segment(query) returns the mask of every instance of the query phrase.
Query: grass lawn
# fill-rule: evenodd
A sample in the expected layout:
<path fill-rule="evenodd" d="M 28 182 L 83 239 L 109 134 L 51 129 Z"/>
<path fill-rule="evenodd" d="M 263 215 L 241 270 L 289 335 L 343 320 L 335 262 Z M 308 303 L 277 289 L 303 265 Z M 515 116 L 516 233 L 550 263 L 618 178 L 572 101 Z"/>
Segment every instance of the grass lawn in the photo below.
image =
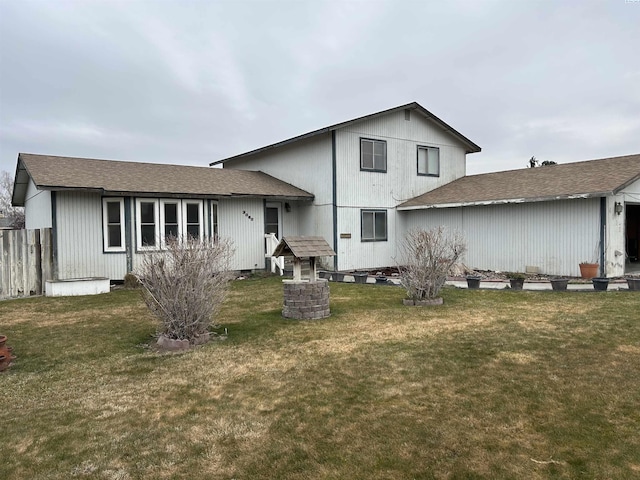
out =
<path fill-rule="evenodd" d="M 403 289 L 385 286 L 331 283 L 331 318 L 301 322 L 281 319 L 282 288 L 279 278 L 236 281 L 218 323 L 228 329 L 228 338 L 182 354 L 158 354 L 147 348 L 156 326 L 136 292 L 123 290 L 100 296 L 68 298 L 38 298 L 0 302 L 0 333 L 5 334 L 19 359 L 0 377 L 2 447 L 0 457 L 0 479 L 139 479 L 143 478 L 236 479 L 429 479 L 640 478 L 640 294 L 633 292 L 532 292 L 445 289 L 443 307 L 402 307 Z"/>

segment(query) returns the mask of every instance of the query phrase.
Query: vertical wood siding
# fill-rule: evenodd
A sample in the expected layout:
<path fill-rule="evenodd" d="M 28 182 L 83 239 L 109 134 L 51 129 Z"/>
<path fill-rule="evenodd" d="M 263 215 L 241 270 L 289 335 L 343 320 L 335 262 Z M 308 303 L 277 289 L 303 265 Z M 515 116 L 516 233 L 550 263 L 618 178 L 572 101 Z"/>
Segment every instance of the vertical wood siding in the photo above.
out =
<path fill-rule="evenodd" d="M 332 156 L 331 133 L 323 134 L 275 149 L 260 153 L 247 158 L 235 160 L 227 168 L 249 170 L 259 170 L 277 178 L 314 194 L 316 206 L 332 202 Z"/>
<path fill-rule="evenodd" d="M 58 271 L 58 279 L 64 279 L 94 277 L 106 277 L 112 279 L 122 279 L 126 273 L 126 253 L 103 253 L 102 210 L 102 203 L 100 194 L 77 192 L 57 192 L 56 197 L 56 224 Z"/>
<path fill-rule="evenodd" d="M 48 228 L 52 228 L 51 201 L 51 192 L 47 190 L 38 190 L 30 177 L 25 198 L 25 228 L 29 229 Z"/>
<path fill-rule="evenodd" d="M 219 233 L 221 238 L 232 239 L 235 252 L 232 262 L 234 270 L 265 269 L 264 211 L 264 203 L 262 199 L 225 199 L 219 201 Z"/>
<path fill-rule="evenodd" d="M 398 252 L 398 245 L 404 238 L 403 222 L 397 219 L 396 205 L 404 201 L 448 183 L 464 175 L 466 154 L 463 146 L 419 114 L 412 112 L 410 121 L 405 120 L 404 110 L 384 116 L 365 120 L 336 131 L 337 171 L 338 234 L 349 233 L 351 238 L 338 238 L 338 269 L 345 270 L 395 265 Z M 385 139 L 387 147 L 387 172 L 360 171 L 360 138 Z M 361 209 L 383 209 L 387 211 L 387 232 L 388 238 L 386 242 L 362 242 L 360 238 L 360 221 Z M 417 171 L 417 149 L 418 145 L 438 147 L 440 152 L 440 177 L 418 176 Z"/>
<path fill-rule="evenodd" d="M 593 259 L 599 243 L 599 199 L 587 199 L 440 209 L 432 209 L 402 212 L 406 217 L 406 228 L 430 228 L 441 225 L 456 229 L 465 235 L 468 245 L 468 251 L 463 261 L 467 266 L 481 270 L 524 271 L 526 266 L 538 266 L 543 274 L 579 276 L 579 262 Z"/>

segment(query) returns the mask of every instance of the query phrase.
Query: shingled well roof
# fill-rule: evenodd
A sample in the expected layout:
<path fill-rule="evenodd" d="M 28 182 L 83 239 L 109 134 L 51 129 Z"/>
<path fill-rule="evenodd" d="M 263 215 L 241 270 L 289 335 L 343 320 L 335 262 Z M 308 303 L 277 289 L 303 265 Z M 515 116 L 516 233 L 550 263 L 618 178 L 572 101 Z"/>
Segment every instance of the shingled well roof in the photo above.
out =
<path fill-rule="evenodd" d="M 114 194 L 145 194 L 149 195 L 212 196 L 218 197 L 239 196 L 269 197 L 291 199 L 314 199 L 312 194 L 262 172 L 177 165 L 143 163 L 54 156 L 19 153 L 18 162 L 13 198 L 14 205 L 20 206 L 24 204 L 29 175 L 38 188 L 49 190 L 86 190 Z"/>
<path fill-rule="evenodd" d="M 397 210 L 405 210 L 499 203 L 512 203 L 601 196 L 618 192 L 640 178 L 640 154 L 626 156 L 508 171 L 466 176 L 443 186 L 400 204 Z"/>

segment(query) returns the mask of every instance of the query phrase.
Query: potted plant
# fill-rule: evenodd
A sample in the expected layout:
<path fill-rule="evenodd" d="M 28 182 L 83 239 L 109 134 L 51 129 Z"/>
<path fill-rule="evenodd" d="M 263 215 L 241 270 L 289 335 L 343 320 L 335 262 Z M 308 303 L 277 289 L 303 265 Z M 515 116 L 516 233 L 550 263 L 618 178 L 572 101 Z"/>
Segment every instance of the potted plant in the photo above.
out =
<path fill-rule="evenodd" d="M 584 261 L 579 264 L 581 275 L 581 277 L 585 279 L 589 279 L 593 278 L 597 276 L 599 271 L 599 264 L 587 261 Z"/>
<path fill-rule="evenodd" d="M 525 274 L 518 272 L 507 272 L 507 278 L 509 279 L 511 288 L 514 290 L 522 290 L 525 278 Z"/>
<path fill-rule="evenodd" d="M 568 278 L 560 277 L 554 277 L 556 278 L 551 278 L 550 281 L 552 286 L 552 290 L 557 291 L 566 291 L 569 280 Z"/>
<path fill-rule="evenodd" d="M 598 291 L 606 291 L 608 287 L 609 279 L 610 278 L 604 277 L 594 277 L 591 279 L 595 290 Z"/>
<path fill-rule="evenodd" d="M 479 275 L 467 275 L 466 277 L 468 289 L 478 289 L 480 286 L 480 282 L 482 277 Z"/>

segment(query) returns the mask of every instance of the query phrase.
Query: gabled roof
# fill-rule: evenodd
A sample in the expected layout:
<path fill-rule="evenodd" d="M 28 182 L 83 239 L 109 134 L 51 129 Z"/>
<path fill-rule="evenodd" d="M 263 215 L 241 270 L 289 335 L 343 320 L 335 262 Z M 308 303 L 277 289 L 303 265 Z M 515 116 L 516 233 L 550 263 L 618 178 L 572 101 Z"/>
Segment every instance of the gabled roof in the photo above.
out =
<path fill-rule="evenodd" d="M 210 163 L 210 165 L 214 165 L 253 155 L 318 135 L 326 133 L 349 126 L 355 123 L 365 120 L 404 110 L 412 110 L 422 115 L 444 131 L 450 134 L 461 142 L 466 148 L 467 153 L 481 152 L 481 148 L 473 142 L 420 105 L 416 101 L 408 104 L 403 105 L 332 125 L 316 130 L 272 144 L 247 152 Z"/>
<path fill-rule="evenodd" d="M 283 238 L 274 251 L 272 256 L 293 256 L 299 258 L 317 257 L 326 256 L 335 256 L 336 254 L 323 237 L 317 236 L 288 236 Z"/>
<path fill-rule="evenodd" d="M 616 193 L 640 178 L 640 154 L 580 162 L 467 176 L 461 178 L 443 186 L 400 204 L 397 210 L 407 210 L 425 208 L 438 208 L 499 203 L 514 203 L 576 198 L 600 197 L 609 194 Z"/>
<path fill-rule="evenodd" d="M 266 197 L 289 199 L 314 199 L 312 194 L 262 172 L 178 165 L 143 163 L 19 153 L 13 196 L 13 205 L 24 206 L 27 185 L 30 177 L 39 189 L 50 190 L 85 190 L 111 194 L 142 194 L 154 196 L 213 196 L 218 197 L 241 196 Z"/>

